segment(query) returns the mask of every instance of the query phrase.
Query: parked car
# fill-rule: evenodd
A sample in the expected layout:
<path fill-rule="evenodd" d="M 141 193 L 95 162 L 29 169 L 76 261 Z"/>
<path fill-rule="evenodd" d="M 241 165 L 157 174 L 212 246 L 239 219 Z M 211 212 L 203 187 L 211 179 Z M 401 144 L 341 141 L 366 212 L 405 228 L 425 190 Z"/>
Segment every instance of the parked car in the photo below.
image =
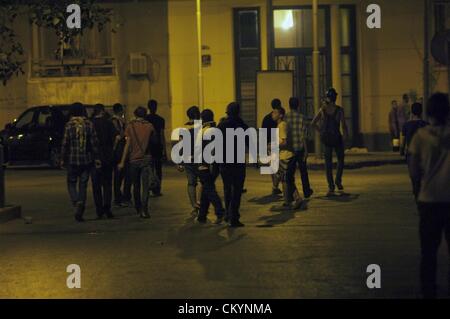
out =
<path fill-rule="evenodd" d="M 24 165 L 47 164 L 55 168 L 59 167 L 61 158 L 60 154 L 61 144 L 64 132 L 64 127 L 69 118 L 70 105 L 47 105 L 32 107 L 26 110 L 16 119 L 13 122 L 6 125 L 4 130 L 0 132 L 0 142 L 4 145 L 5 151 L 5 159 L 9 165 Z M 92 116 L 94 105 L 86 105 L 87 115 L 88 117 Z M 106 107 L 108 114 L 112 112 L 112 107 Z"/>

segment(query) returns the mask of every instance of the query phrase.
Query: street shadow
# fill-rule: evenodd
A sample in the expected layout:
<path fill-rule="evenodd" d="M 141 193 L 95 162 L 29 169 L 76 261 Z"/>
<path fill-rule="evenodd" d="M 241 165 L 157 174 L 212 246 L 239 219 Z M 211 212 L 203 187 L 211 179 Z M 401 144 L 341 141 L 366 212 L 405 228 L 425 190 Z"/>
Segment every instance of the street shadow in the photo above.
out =
<path fill-rule="evenodd" d="M 206 224 L 200 224 L 196 222 L 194 217 L 190 217 L 182 227 L 168 237 L 169 243 L 173 244 L 179 251 L 178 256 L 183 259 L 190 260 L 194 260 L 200 264 L 204 270 L 205 276 L 207 280 L 211 280 L 224 281 L 228 278 L 233 278 L 240 267 L 239 263 L 232 258 L 232 246 L 244 239 L 248 235 L 241 229 L 231 229 L 224 224 L 220 225 L 216 225 L 209 222 Z M 229 255 L 230 258 L 223 257 Z"/>
<path fill-rule="evenodd" d="M 259 220 L 265 223 L 258 225 L 256 227 L 263 228 L 273 227 L 284 224 L 291 220 L 291 219 L 295 218 L 296 214 L 300 212 L 306 212 L 308 208 L 308 204 L 309 200 L 305 200 L 305 205 L 298 209 L 288 209 L 282 206 L 275 206 L 271 207 L 270 211 L 278 214 L 260 217 Z"/>
<path fill-rule="evenodd" d="M 281 201 L 284 198 L 280 195 L 275 195 L 269 194 L 271 195 L 268 195 L 260 197 L 255 197 L 248 200 L 248 202 L 253 203 L 260 205 L 266 205 L 272 203 Z"/>
<path fill-rule="evenodd" d="M 333 195 L 329 196 L 321 196 L 315 197 L 320 200 L 324 200 L 338 202 L 344 202 L 342 203 L 351 202 L 357 200 L 360 196 L 360 194 L 352 194 L 343 192 L 341 193 L 337 193 Z"/>

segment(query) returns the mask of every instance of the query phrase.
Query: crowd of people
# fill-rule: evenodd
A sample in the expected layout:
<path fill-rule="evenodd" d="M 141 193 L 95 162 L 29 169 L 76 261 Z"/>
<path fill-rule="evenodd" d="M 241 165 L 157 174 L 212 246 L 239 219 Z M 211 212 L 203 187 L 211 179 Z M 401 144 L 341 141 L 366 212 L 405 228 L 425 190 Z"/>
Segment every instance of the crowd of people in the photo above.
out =
<path fill-rule="evenodd" d="M 157 114 L 157 101 L 150 100 L 147 109 L 141 106 L 136 108 L 133 119 L 126 124 L 123 105 L 114 104 L 112 117 L 107 115 L 104 105 L 96 104 L 93 116 L 88 120 L 83 104 L 79 103 L 72 104 L 70 120 L 66 124 L 62 147 L 62 166 L 66 167 L 68 190 L 75 212 L 75 219 L 82 223 L 85 207 L 88 181 L 91 176 L 93 196 L 98 218 L 113 218 L 111 207 L 113 194 L 115 205 L 131 205 L 132 193 L 136 212 L 142 218 L 149 218 L 149 195 L 161 196 L 162 164 L 166 157 L 165 120 Z M 420 215 L 421 271 L 422 292 L 425 297 L 436 297 L 436 281 L 437 253 L 443 233 L 450 248 L 450 102 L 447 94 L 437 93 L 428 98 L 426 109 L 427 122 L 422 119 L 423 107 L 421 103 L 408 104 L 408 95 L 404 96 L 401 109 L 394 103 L 390 118 L 392 136 L 401 138 L 402 151 L 406 156 L 414 195 Z M 283 209 L 297 210 L 306 208 L 306 201 L 314 192 L 310 184 L 307 168 L 308 149 L 307 145 L 308 127 L 297 98 L 293 97 L 289 99 L 289 113 L 284 109 L 279 99 L 272 100 L 272 110 L 264 119 L 261 127 L 267 129 L 269 144 L 278 138 L 280 168 L 272 177 L 272 195 L 284 195 Z M 185 172 L 187 179 L 187 192 L 192 211 L 199 223 L 206 223 L 209 206 L 213 206 L 217 225 L 226 222 L 231 227 L 243 227 L 240 218 L 240 206 L 246 175 L 246 164 L 235 161 L 220 163 L 213 163 L 189 161 L 178 166 L 179 171 Z M 336 189 L 343 191 L 344 147 L 348 134 L 343 108 L 336 104 L 338 93 L 332 87 L 326 93 L 319 111 L 311 122 L 310 127 L 317 130 L 324 148 L 325 168 L 328 190 L 327 196 L 334 196 Z M 191 144 L 195 145 L 195 122 L 201 120 L 203 126 L 200 133 L 207 134 L 210 129 L 219 129 L 225 138 L 223 145 L 234 145 L 234 150 L 223 149 L 224 153 L 233 151 L 234 157 L 238 154 L 236 142 L 227 141 L 226 129 L 247 129 L 248 125 L 240 118 L 240 104 L 233 102 L 226 107 L 226 116 L 216 124 L 213 112 L 209 109 L 200 110 L 196 105 L 187 110 L 186 129 L 193 133 Z M 218 175 L 222 176 L 224 195 L 223 203 L 216 186 Z M 299 169 L 302 185 L 302 195 L 297 189 L 295 179 L 296 170 Z M 337 157 L 337 173 L 333 174 L 333 151 Z M 207 147 L 210 140 L 202 138 L 202 148 Z M 276 137 L 269 135 L 274 128 L 279 130 Z M 190 156 L 194 156 L 193 146 Z"/>
<path fill-rule="evenodd" d="M 157 114 L 157 103 L 154 99 L 148 102 L 148 110 L 140 106 L 134 112 L 134 119 L 126 123 L 125 119 L 124 108 L 121 104 L 114 104 L 112 117 L 107 113 L 104 106 L 100 104 L 94 105 L 94 112 L 91 118 L 87 117 L 86 109 L 82 103 L 74 103 L 71 107 L 69 120 L 65 126 L 61 152 L 61 166 L 67 168 L 67 180 L 68 190 L 73 207 L 76 221 L 82 222 L 85 209 L 88 182 L 91 177 L 93 195 L 98 220 L 104 217 L 114 218 L 111 208 L 114 194 L 114 204 L 118 206 L 130 206 L 133 192 L 134 205 L 139 216 L 143 218 L 149 218 L 148 201 L 150 192 L 155 196 L 161 196 L 162 170 L 162 163 L 166 156 L 166 145 L 164 136 L 165 120 Z"/>

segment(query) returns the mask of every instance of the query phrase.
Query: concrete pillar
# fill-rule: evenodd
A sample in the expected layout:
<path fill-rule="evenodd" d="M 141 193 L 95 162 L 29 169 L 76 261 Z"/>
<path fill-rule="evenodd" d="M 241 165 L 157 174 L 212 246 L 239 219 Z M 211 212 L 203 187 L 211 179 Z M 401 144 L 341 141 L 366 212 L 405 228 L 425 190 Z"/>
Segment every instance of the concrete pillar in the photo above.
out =
<path fill-rule="evenodd" d="M 332 85 L 338 93 L 337 104 L 342 106 L 342 98 L 341 67 L 341 25 L 340 12 L 339 5 L 331 5 L 331 49 L 332 71 Z"/>

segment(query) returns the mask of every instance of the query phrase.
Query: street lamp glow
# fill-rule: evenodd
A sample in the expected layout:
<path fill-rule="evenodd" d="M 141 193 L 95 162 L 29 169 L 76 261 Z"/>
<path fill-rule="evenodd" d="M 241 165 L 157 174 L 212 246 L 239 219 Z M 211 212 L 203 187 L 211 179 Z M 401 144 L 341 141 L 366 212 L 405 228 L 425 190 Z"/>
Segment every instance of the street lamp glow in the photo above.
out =
<path fill-rule="evenodd" d="M 293 13 L 292 10 L 287 10 L 284 20 L 281 26 L 283 30 L 288 30 L 294 27 Z"/>

